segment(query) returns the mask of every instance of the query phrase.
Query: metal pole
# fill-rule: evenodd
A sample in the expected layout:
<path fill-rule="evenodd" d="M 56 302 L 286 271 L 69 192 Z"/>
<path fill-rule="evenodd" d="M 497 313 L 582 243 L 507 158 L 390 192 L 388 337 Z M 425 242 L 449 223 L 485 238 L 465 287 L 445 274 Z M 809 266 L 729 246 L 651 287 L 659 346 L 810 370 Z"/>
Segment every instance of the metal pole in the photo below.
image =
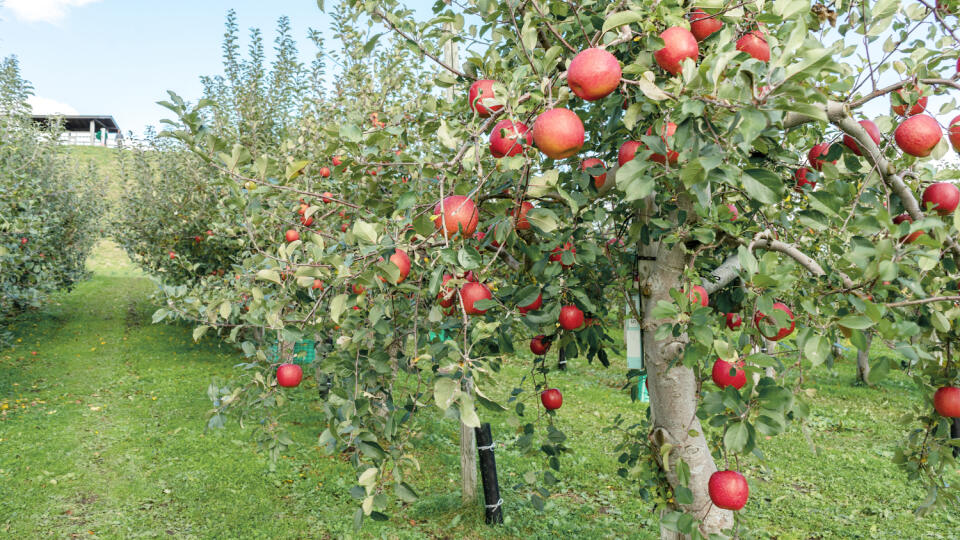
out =
<path fill-rule="evenodd" d="M 482 423 L 480 427 L 475 429 L 478 446 L 479 462 L 485 502 L 485 523 L 490 524 L 503 524 L 502 501 L 500 494 L 494 452 L 494 444 L 489 423 Z"/>

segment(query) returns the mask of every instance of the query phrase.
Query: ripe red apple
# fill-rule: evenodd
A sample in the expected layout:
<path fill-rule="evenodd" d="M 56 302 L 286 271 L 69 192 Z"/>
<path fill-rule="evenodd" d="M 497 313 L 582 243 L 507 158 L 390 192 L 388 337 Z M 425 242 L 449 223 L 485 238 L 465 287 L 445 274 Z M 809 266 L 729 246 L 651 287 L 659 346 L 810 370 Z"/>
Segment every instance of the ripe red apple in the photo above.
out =
<path fill-rule="evenodd" d="M 483 79 L 475 82 L 470 86 L 468 97 L 470 107 L 481 117 L 489 117 L 491 113 L 499 110 L 504 106 L 498 105 L 484 106 L 483 101 L 489 99 L 495 99 L 493 88 L 494 81 L 489 79 Z"/>
<path fill-rule="evenodd" d="M 452 306 L 456 300 L 457 292 L 455 289 L 445 287 L 448 281 L 454 278 L 454 276 L 450 274 L 444 274 L 442 278 L 442 286 L 437 296 L 439 300 L 439 304 L 441 307 L 448 308 Z"/>
<path fill-rule="evenodd" d="M 690 29 L 697 41 L 703 41 L 712 34 L 718 31 L 722 28 L 723 24 L 718 17 L 712 17 L 701 9 L 695 8 L 689 13 L 690 25 Z"/>
<path fill-rule="evenodd" d="M 891 100 L 891 107 L 894 113 L 900 116 L 912 116 L 924 112 L 928 99 L 927 97 L 923 96 L 923 91 L 921 90 L 911 89 L 919 96 L 915 102 L 910 102 L 898 105 L 893 105 L 893 100 Z M 896 90 L 896 92 L 904 101 L 908 101 L 907 95 L 905 97 L 902 88 Z M 908 111 L 907 106 L 912 103 Z"/>
<path fill-rule="evenodd" d="M 739 328 L 742 324 L 742 318 L 739 314 L 733 313 L 727 313 L 725 317 L 726 322 L 726 326 L 731 330 L 735 330 Z"/>
<path fill-rule="evenodd" d="M 308 227 L 312 225 L 314 221 L 313 217 L 312 216 L 308 218 L 302 217 L 300 219 L 301 223 L 305 226 Z"/>
<path fill-rule="evenodd" d="M 682 70 L 682 63 L 684 59 L 689 58 L 696 62 L 699 52 L 697 40 L 690 31 L 682 27 L 675 26 L 664 30 L 659 36 L 664 42 L 664 47 L 654 53 L 654 59 L 661 68 L 673 75 L 679 74 Z"/>
<path fill-rule="evenodd" d="M 566 305 L 561 308 L 558 320 L 562 328 L 566 330 L 571 331 L 581 327 L 584 323 L 584 314 L 576 305 Z"/>
<path fill-rule="evenodd" d="M 541 334 L 531 339 L 530 344 L 530 349 L 533 354 L 537 356 L 543 356 L 550 350 L 551 342 L 545 338 L 547 337 Z"/>
<path fill-rule="evenodd" d="M 555 410 L 560 408 L 562 404 L 562 394 L 558 389 L 553 388 L 545 390 L 541 394 L 541 401 L 546 410 Z"/>
<path fill-rule="evenodd" d="M 481 310 L 474 307 L 475 302 L 482 299 L 492 299 L 492 294 L 485 284 L 477 282 L 468 282 L 461 287 L 460 292 L 461 301 L 465 312 L 469 315 L 483 315 L 488 310 Z"/>
<path fill-rule="evenodd" d="M 170 250 L 168 254 L 170 259 L 175 259 L 176 257 L 176 253 Z"/>
<path fill-rule="evenodd" d="M 28 238 L 24 237 L 23 236 L 20 240 L 20 244 L 22 245 L 26 245 L 28 242 Z"/>
<path fill-rule="evenodd" d="M 507 214 L 513 217 L 515 221 L 515 228 L 518 230 L 528 230 L 532 227 L 526 217 L 530 210 L 534 208 L 533 204 L 527 201 L 523 201 L 519 209 L 519 213 L 516 207 L 508 211 Z"/>
<path fill-rule="evenodd" d="M 435 227 L 442 230 L 445 236 L 452 236 L 462 229 L 462 234 L 466 237 L 471 236 L 476 229 L 479 219 L 479 214 L 475 203 L 466 196 L 455 195 L 444 198 L 442 204 L 438 202 L 434 209 L 434 214 L 440 216 L 435 221 Z"/>
<path fill-rule="evenodd" d="M 344 222 L 346 223 L 341 224 L 341 231 L 345 233 L 349 227 L 349 222 Z"/>
<path fill-rule="evenodd" d="M 863 127 L 875 144 L 879 145 L 881 141 L 881 135 L 879 129 L 873 121 L 869 120 L 862 120 L 858 123 Z M 849 135 L 844 135 L 843 142 L 853 153 L 861 157 L 862 153 L 855 139 Z"/>
<path fill-rule="evenodd" d="M 816 178 L 815 174 L 806 167 L 802 167 L 797 170 L 795 175 L 796 183 L 794 190 L 801 193 L 805 190 L 802 186 L 809 185 L 811 191 L 815 188 L 817 183 L 815 179 Z"/>
<path fill-rule="evenodd" d="M 409 257 L 405 251 L 397 248 L 394 253 L 390 256 L 389 260 L 399 268 L 400 274 L 396 283 L 398 284 L 404 281 L 410 272 L 411 266 L 411 262 Z"/>
<path fill-rule="evenodd" d="M 469 282 L 477 282 L 478 280 L 476 276 L 473 271 L 468 271 L 463 274 L 460 277 L 465 280 Z"/>
<path fill-rule="evenodd" d="M 947 182 L 937 182 L 927 187 L 924 191 L 922 197 L 922 207 L 926 210 L 928 203 L 933 204 L 933 208 L 939 215 L 944 216 L 953 212 L 957 207 L 960 202 L 960 190 L 954 184 Z"/>
<path fill-rule="evenodd" d="M 574 94 L 587 101 L 594 101 L 605 97 L 614 91 L 619 84 L 622 72 L 619 62 L 615 56 L 606 50 L 598 48 L 589 48 L 577 54 L 570 63 L 567 74 L 567 82 Z"/>
<path fill-rule="evenodd" d="M 526 314 L 527 312 L 541 308 L 543 304 L 542 293 L 540 293 L 536 299 L 531 303 L 525 306 L 518 306 L 518 309 L 521 314 Z"/>
<path fill-rule="evenodd" d="M 196 235 L 194 238 L 195 242 L 198 243 L 202 242 L 203 241 L 203 237 L 199 235 Z"/>
<path fill-rule="evenodd" d="M 524 147 L 531 144 L 531 135 L 527 126 L 520 122 L 514 122 L 508 119 L 504 119 L 497 123 L 494 127 L 489 139 L 490 143 L 489 147 L 492 155 L 497 158 L 509 157 L 514 156 L 522 152 Z"/>
<path fill-rule="evenodd" d="M 767 339 L 771 341 L 779 341 L 790 335 L 794 331 L 795 327 L 794 315 L 790 309 L 782 302 L 775 302 L 772 309 L 782 311 L 787 315 L 789 322 L 789 326 L 781 327 L 776 327 L 777 322 L 775 318 L 764 314 L 758 311 L 755 315 L 755 325 L 759 332 Z"/>
<path fill-rule="evenodd" d="M 668 122 L 665 127 L 664 132 L 661 136 L 667 150 L 667 156 L 665 157 L 661 154 L 654 153 L 650 156 L 650 160 L 661 164 L 665 164 L 668 158 L 671 165 L 676 164 L 679 156 L 678 152 L 670 150 L 669 140 L 676 131 L 678 126 L 674 123 Z M 648 127 L 645 135 L 652 135 L 652 127 Z"/>
<path fill-rule="evenodd" d="M 323 281 L 319 279 L 315 279 L 312 285 L 312 289 L 318 289 L 322 290 L 324 287 Z"/>
<path fill-rule="evenodd" d="M 709 302 L 708 295 L 706 289 L 702 286 L 698 285 L 694 285 L 688 293 L 687 296 L 690 300 L 692 304 L 699 304 L 704 307 L 708 306 Z"/>
<path fill-rule="evenodd" d="M 618 152 L 618 164 L 622 166 L 634 158 L 637 150 L 642 144 L 638 141 L 631 140 L 622 144 Z"/>
<path fill-rule="evenodd" d="M 591 168 L 605 168 L 603 161 L 597 158 L 588 158 L 581 163 L 581 170 L 586 171 Z M 607 173 L 605 172 L 595 176 L 591 175 L 592 180 L 593 178 L 595 188 L 599 190 L 604 184 L 606 179 Z"/>
<path fill-rule="evenodd" d="M 299 234 L 296 230 L 290 229 L 285 232 L 285 238 L 287 242 L 293 242 L 301 239 Z"/>
<path fill-rule="evenodd" d="M 363 285 L 356 283 L 355 283 L 351 285 L 351 286 L 353 293 L 359 295 L 363 293 L 365 291 L 365 287 Z"/>
<path fill-rule="evenodd" d="M 319 173 L 321 177 L 326 178 L 330 177 L 331 173 L 330 168 L 325 166 L 320 169 Z"/>
<path fill-rule="evenodd" d="M 744 364 L 741 360 L 734 365 L 721 359 L 717 359 L 714 364 L 712 370 L 712 379 L 715 384 L 722 389 L 728 386 L 732 386 L 739 390 L 746 384 L 746 376 L 745 372 L 742 368 Z"/>
<path fill-rule="evenodd" d="M 539 115 L 533 125 L 533 138 L 536 145 L 544 154 L 553 159 L 563 159 L 574 155 L 583 147 L 585 134 L 583 124 L 579 117 L 574 112 L 564 108 L 553 108 Z"/>
<path fill-rule="evenodd" d="M 726 470 L 724 471 L 718 471 L 712 474 L 708 482 L 708 490 L 711 500 L 715 506 L 723 509 L 736 511 L 742 509 L 745 505 L 749 496 L 749 489 L 748 484 L 744 477 L 737 471 Z"/>
<path fill-rule="evenodd" d="M 321 200 L 326 204 L 330 203 L 332 200 L 333 194 L 330 192 L 324 192 L 323 194 L 322 192 L 322 196 Z"/>
<path fill-rule="evenodd" d="M 342 158 L 339 156 L 336 156 L 336 155 L 332 157 L 332 163 L 335 167 L 341 165 L 342 163 Z"/>
<path fill-rule="evenodd" d="M 948 132 L 949 139 L 952 146 L 955 151 L 960 152 L 960 115 L 950 121 Z"/>
<path fill-rule="evenodd" d="M 207 236 L 213 236 L 213 234 L 214 234 L 212 230 L 207 230 L 206 233 Z"/>
<path fill-rule="evenodd" d="M 746 34 L 739 38 L 736 44 L 736 50 L 744 52 L 756 59 L 763 62 L 768 62 L 770 59 L 770 49 L 764 34 L 759 31 L 755 30 Z"/>
<path fill-rule="evenodd" d="M 900 149 L 906 153 L 918 157 L 927 157 L 942 138 L 942 130 L 938 122 L 931 115 L 919 114 L 910 117 L 903 121 L 896 129 L 894 133 L 895 141 Z"/>
<path fill-rule="evenodd" d="M 283 363 L 277 369 L 276 376 L 278 384 L 283 387 L 295 387 L 299 385 L 302 379 L 303 374 L 302 369 L 299 365 L 287 363 Z"/>
<path fill-rule="evenodd" d="M 934 406 L 938 414 L 945 417 L 952 418 L 960 418 L 960 388 L 951 386 L 946 386 L 938 389 L 934 395 Z"/>
<path fill-rule="evenodd" d="M 732 215 L 730 221 L 736 221 L 739 217 L 739 213 L 737 207 L 733 204 L 727 203 L 726 206 Z"/>
<path fill-rule="evenodd" d="M 924 234 L 924 231 L 916 231 L 912 233 L 904 236 L 900 238 L 900 241 L 908 244 L 913 242 L 922 235 Z M 912 223 L 913 221 L 912 217 L 909 214 L 905 213 L 897 216 L 892 219 L 893 223 L 898 225 L 903 222 Z"/>
<path fill-rule="evenodd" d="M 812 147 L 808 153 L 808 160 L 811 166 L 818 171 L 820 171 L 825 161 L 821 158 L 829 153 L 831 146 L 829 143 L 823 142 L 825 143 L 820 143 Z M 830 163 L 836 164 L 836 159 Z"/>
<path fill-rule="evenodd" d="M 549 259 L 552 262 L 560 262 L 563 268 L 569 268 L 574 263 L 568 264 L 563 264 L 562 259 L 563 252 L 567 251 L 571 252 L 575 257 L 576 253 L 576 249 L 571 242 L 566 242 L 563 247 L 559 246 L 555 247 L 551 252 Z"/>

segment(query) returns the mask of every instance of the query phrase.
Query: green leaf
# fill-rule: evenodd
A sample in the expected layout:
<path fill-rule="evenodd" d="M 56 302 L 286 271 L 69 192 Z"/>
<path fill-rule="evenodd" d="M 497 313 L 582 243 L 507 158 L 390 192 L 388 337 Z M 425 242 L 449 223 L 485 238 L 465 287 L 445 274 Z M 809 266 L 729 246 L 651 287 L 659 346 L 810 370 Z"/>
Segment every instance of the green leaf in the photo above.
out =
<path fill-rule="evenodd" d="M 639 11 L 622 11 L 608 16 L 603 25 L 600 33 L 605 33 L 611 29 L 614 28 L 639 22 L 647 19 L 649 15 Z"/>
<path fill-rule="evenodd" d="M 804 355 L 816 366 L 824 362 L 830 353 L 830 341 L 824 337 L 815 335 L 808 338 L 804 346 Z"/>
<path fill-rule="evenodd" d="M 279 274 L 276 270 L 270 269 L 265 269 L 257 272 L 256 278 L 259 279 L 274 282 L 281 285 L 281 280 Z"/>
<path fill-rule="evenodd" d="M 459 264 L 466 270 L 478 268 L 482 265 L 482 256 L 473 246 L 466 246 L 459 250 L 457 258 Z"/>
<path fill-rule="evenodd" d="M 477 414 L 473 396 L 466 393 L 461 393 L 459 401 L 460 405 L 460 416 L 461 420 L 466 427 L 479 428 L 480 426 L 480 420 Z"/>
<path fill-rule="evenodd" d="M 837 323 L 839 325 L 851 329 L 863 330 L 873 325 L 873 321 L 869 318 L 865 316 L 849 315 L 841 318 Z"/>
<path fill-rule="evenodd" d="M 195 328 L 192 335 L 194 341 L 198 341 L 206 332 L 210 327 L 206 325 L 202 325 Z"/>
<path fill-rule="evenodd" d="M 330 304 L 330 309 L 331 317 L 334 322 L 339 324 L 341 316 L 346 309 L 346 303 L 348 296 L 347 294 L 340 294 L 333 298 Z"/>
<path fill-rule="evenodd" d="M 339 131 L 339 135 L 341 139 L 351 142 L 356 143 L 360 142 L 362 138 L 362 133 L 359 127 L 353 124 L 341 124 Z"/>
<path fill-rule="evenodd" d="M 759 271 L 759 267 L 757 259 L 748 247 L 742 245 L 738 247 L 738 258 L 742 269 L 747 272 L 749 276 L 753 276 Z"/>
<path fill-rule="evenodd" d="M 353 234 L 357 237 L 371 244 L 376 244 L 378 241 L 378 236 L 375 226 L 364 221 L 356 221 L 353 227 Z"/>
<path fill-rule="evenodd" d="M 739 452 L 743 451 L 749 440 L 749 432 L 745 422 L 737 421 L 728 426 L 727 430 L 724 436 L 724 446 L 728 451 Z"/>
<path fill-rule="evenodd" d="M 776 204 L 780 201 L 783 184 L 779 176 L 769 171 L 761 169 L 747 169 L 743 171 L 742 179 L 743 187 L 753 199 L 766 204 Z"/>
<path fill-rule="evenodd" d="M 526 216 L 527 220 L 533 225 L 545 233 L 549 233 L 552 232 L 558 228 L 558 221 L 555 213 L 551 209 L 537 207 L 530 210 Z"/>
<path fill-rule="evenodd" d="M 395 489 L 397 497 L 405 502 L 409 503 L 413 503 L 418 499 L 418 495 L 413 488 L 404 482 L 401 482 L 396 485 L 396 489 Z"/>
<path fill-rule="evenodd" d="M 460 386 L 459 381 L 444 377 L 437 377 L 434 389 L 434 399 L 437 406 L 444 410 L 450 407 L 454 399 L 460 391 Z"/>

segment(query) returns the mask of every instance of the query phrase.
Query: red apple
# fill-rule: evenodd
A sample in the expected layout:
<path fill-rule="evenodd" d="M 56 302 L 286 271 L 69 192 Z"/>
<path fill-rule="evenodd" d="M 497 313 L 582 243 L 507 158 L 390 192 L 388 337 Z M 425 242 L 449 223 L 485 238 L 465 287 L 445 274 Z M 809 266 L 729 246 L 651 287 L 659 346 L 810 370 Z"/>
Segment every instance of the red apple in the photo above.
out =
<path fill-rule="evenodd" d="M 353 293 L 358 295 L 362 294 L 365 290 L 365 287 L 360 284 L 356 283 L 355 283 L 351 285 Z"/>
<path fill-rule="evenodd" d="M 781 311 L 785 313 L 789 321 L 789 326 L 781 327 L 776 327 L 777 322 L 775 318 L 764 314 L 758 311 L 755 315 L 755 325 L 759 332 L 767 339 L 771 341 L 779 341 L 790 335 L 794 331 L 795 327 L 794 315 L 790 309 L 782 302 L 775 302 L 772 309 Z"/>
<path fill-rule="evenodd" d="M 689 58 L 696 62 L 699 52 L 697 41 L 694 35 L 688 30 L 682 27 L 675 26 L 664 30 L 659 36 L 664 42 L 664 47 L 654 53 L 654 59 L 661 68 L 673 75 L 679 74 L 682 70 L 682 60 Z"/>
<path fill-rule="evenodd" d="M 952 146 L 955 151 L 960 152 L 960 115 L 950 121 L 948 132 L 949 139 Z"/>
<path fill-rule="evenodd" d="M 452 288 L 447 288 L 446 285 L 448 281 L 454 278 L 454 276 L 450 274 L 444 274 L 442 278 L 442 287 L 438 293 L 439 304 L 441 307 L 448 308 L 452 306 L 456 300 L 456 290 Z"/>
<path fill-rule="evenodd" d="M 618 164 L 622 166 L 634 158 L 637 150 L 642 144 L 638 141 L 631 140 L 622 144 L 618 152 Z"/>
<path fill-rule="evenodd" d="M 584 143 L 584 127 L 581 120 L 574 112 L 564 108 L 555 108 L 547 111 L 538 116 L 534 123 L 533 130 L 533 138 L 536 145 L 544 154 L 553 159 L 560 159 L 573 156 L 580 150 Z"/>
<path fill-rule="evenodd" d="M 325 192 L 321 194 L 323 195 L 321 200 L 326 204 L 330 203 L 332 200 L 333 194 L 330 192 Z"/>
<path fill-rule="evenodd" d="M 409 257 L 405 251 L 397 248 L 394 253 L 390 256 L 389 260 L 399 268 L 400 274 L 396 283 L 398 284 L 404 281 L 410 272 L 411 266 L 411 262 Z"/>
<path fill-rule="evenodd" d="M 925 157 L 929 155 L 942 138 L 942 130 L 938 122 L 931 115 L 919 114 L 910 117 L 903 121 L 896 129 L 894 133 L 895 142 L 903 152 L 918 157 Z"/>
<path fill-rule="evenodd" d="M 879 145 L 881 141 L 881 135 L 879 129 L 873 121 L 869 120 L 862 120 L 858 123 L 863 127 L 875 144 Z M 855 139 L 849 135 L 844 135 L 843 142 L 853 153 L 861 157 L 862 153 Z"/>
<path fill-rule="evenodd" d="M 479 214 L 475 203 L 466 196 L 454 195 L 444 198 L 442 204 L 438 202 L 434 209 L 434 214 L 440 216 L 435 221 L 435 227 L 442 230 L 445 236 L 452 236 L 462 229 L 462 234 L 467 238 L 475 232 L 479 219 Z"/>
<path fill-rule="evenodd" d="M 597 48 L 589 48 L 577 54 L 570 63 L 567 74 L 568 85 L 575 95 L 587 101 L 594 101 L 605 97 L 613 92 L 619 84 L 622 72 L 619 62 L 615 56 L 603 49 Z"/>
<path fill-rule="evenodd" d="M 321 177 L 326 178 L 330 177 L 331 173 L 330 168 L 325 166 L 320 169 L 319 173 Z"/>
<path fill-rule="evenodd" d="M 912 88 L 910 93 L 915 93 L 919 96 L 915 102 L 910 102 L 898 105 L 893 105 L 893 100 L 891 100 L 891 107 L 894 113 L 901 116 L 912 116 L 924 112 L 928 99 L 927 97 L 923 96 L 923 91 L 918 89 Z M 896 90 L 896 92 L 904 101 L 908 101 L 908 97 L 903 95 L 903 88 L 901 88 Z M 907 111 L 908 104 L 912 105 Z"/>
<path fill-rule="evenodd" d="M 562 404 L 562 394 L 558 389 L 552 388 L 544 391 L 540 395 L 543 406 L 548 410 L 555 410 L 560 408 Z"/>
<path fill-rule="evenodd" d="M 24 237 L 23 236 L 20 240 L 20 244 L 22 245 L 26 245 L 28 242 L 28 238 Z"/>
<path fill-rule="evenodd" d="M 170 259 L 175 259 L 176 257 L 176 253 L 172 251 L 171 250 L 168 254 Z"/>
<path fill-rule="evenodd" d="M 676 131 L 678 126 L 674 123 L 668 122 L 665 127 L 664 133 L 662 132 L 661 137 L 667 150 L 667 156 L 665 157 L 661 154 L 654 153 L 650 156 L 650 160 L 661 164 L 665 164 L 668 158 L 671 165 L 676 164 L 679 156 L 678 152 L 670 150 L 669 140 Z M 652 127 L 649 127 L 646 132 L 646 135 L 652 135 Z"/>
<path fill-rule="evenodd" d="M 706 289 L 702 286 L 698 285 L 694 285 L 689 292 L 687 296 L 690 300 L 692 304 L 699 304 L 704 307 L 708 306 L 709 302 L 708 295 Z"/>
<path fill-rule="evenodd" d="M 924 234 L 924 231 L 916 231 L 900 238 L 900 241 L 906 243 L 911 243 Z M 912 217 L 909 214 L 905 213 L 897 216 L 892 219 L 893 223 L 898 225 L 903 222 L 912 223 L 913 221 Z"/>
<path fill-rule="evenodd" d="M 742 509 L 745 505 L 749 496 L 749 489 L 748 484 L 744 477 L 737 471 L 726 470 L 724 471 L 718 471 L 712 474 L 708 482 L 708 490 L 711 500 L 715 506 L 723 509 L 736 511 Z"/>
<path fill-rule="evenodd" d="M 728 386 L 732 386 L 739 390 L 746 384 L 746 376 L 745 372 L 742 368 L 744 363 L 741 361 L 735 365 L 718 358 L 714 364 L 712 370 L 712 379 L 715 384 L 722 389 Z"/>
<path fill-rule="evenodd" d="M 796 191 L 802 193 L 805 185 L 809 185 L 811 191 L 815 188 L 817 183 L 815 174 L 806 167 L 801 167 L 795 172 L 796 185 L 794 189 Z"/>
<path fill-rule="evenodd" d="M 735 330 L 739 328 L 742 324 L 742 319 L 740 315 L 735 313 L 728 313 L 725 315 L 726 325 L 730 330 Z"/>
<path fill-rule="evenodd" d="M 318 289 L 322 290 L 324 287 L 323 281 L 319 279 L 315 279 L 312 286 L 312 289 Z"/>
<path fill-rule="evenodd" d="M 770 49 L 764 34 L 759 31 L 755 30 L 746 34 L 739 38 L 736 44 L 736 50 L 744 52 L 756 59 L 763 62 L 768 62 L 770 59 Z"/>
<path fill-rule="evenodd" d="M 532 302 L 528 305 L 524 306 L 518 306 L 518 309 L 521 314 L 525 314 L 530 311 L 536 310 L 541 308 L 543 304 L 542 293 Z"/>
<path fill-rule="evenodd" d="M 487 106 L 483 104 L 483 100 L 495 99 L 493 88 L 494 81 L 489 79 L 483 79 L 475 82 L 470 86 L 468 98 L 470 107 L 481 117 L 489 117 L 491 113 L 499 110 L 504 106 L 500 105 L 491 105 Z"/>
<path fill-rule="evenodd" d="M 518 154 L 527 146 L 531 143 L 531 137 L 528 127 L 522 123 L 504 119 L 497 123 L 494 127 L 490 137 L 490 150 L 492 155 L 497 158 L 510 157 Z"/>
<path fill-rule="evenodd" d="M 295 387 L 299 385 L 302 379 L 303 374 L 302 369 L 299 365 L 287 363 L 283 363 L 277 369 L 276 376 L 278 384 L 282 387 Z"/>
<path fill-rule="evenodd" d="M 569 268 L 574 263 L 568 264 L 563 264 L 562 259 L 563 252 L 570 251 L 575 257 L 576 253 L 576 249 L 571 242 L 566 242 L 562 247 L 560 246 L 555 247 L 551 252 L 549 259 L 552 262 L 560 262 L 563 268 Z"/>
<path fill-rule="evenodd" d="M 465 312 L 469 315 L 481 315 L 487 311 L 474 308 L 475 302 L 482 299 L 492 299 L 492 294 L 485 284 L 477 282 L 468 282 L 461 287 L 460 292 L 461 301 Z"/>
<path fill-rule="evenodd" d="M 308 227 L 312 225 L 314 221 L 313 217 L 312 216 L 308 218 L 302 217 L 300 219 L 301 223 L 305 226 Z"/>
<path fill-rule="evenodd" d="M 737 207 L 733 204 L 727 203 L 726 205 L 728 209 L 732 215 L 731 216 L 730 221 L 736 221 L 739 217 L 739 213 Z"/>
<path fill-rule="evenodd" d="M 342 158 L 339 156 L 336 156 L 336 155 L 332 157 L 332 163 L 335 167 L 341 165 L 342 163 Z"/>
<path fill-rule="evenodd" d="M 820 143 L 812 147 L 808 153 L 808 160 L 811 166 L 818 171 L 820 171 L 825 161 L 821 158 L 829 153 L 831 146 L 829 143 L 823 142 L 825 143 Z M 836 159 L 830 163 L 836 164 Z"/>
<path fill-rule="evenodd" d="M 566 330 L 574 330 L 581 327 L 584 322 L 584 314 L 576 305 L 566 305 L 561 308 L 558 320 L 562 328 Z"/>
<path fill-rule="evenodd" d="M 937 182 L 927 187 L 924 191 L 922 197 L 922 206 L 925 210 L 929 202 L 938 215 L 944 216 L 953 212 L 957 207 L 960 202 L 960 191 L 954 184 L 947 182 Z"/>
<path fill-rule="evenodd" d="M 581 163 L 581 170 L 585 171 L 592 168 L 605 168 L 603 161 L 597 158 L 588 158 Z M 605 182 L 607 174 L 605 172 L 595 176 L 591 175 L 592 180 L 593 178 L 595 188 L 598 189 L 602 188 Z"/>
<path fill-rule="evenodd" d="M 299 234 L 296 230 L 290 229 L 285 232 L 285 238 L 287 242 L 293 242 L 301 239 Z"/>
<path fill-rule="evenodd" d="M 938 414 L 945 417 L 952 418 L 960 418 L 960 388 L 951 386 L 946 386 L 938 389 L 934 395 L 934 406 Z"/>
<path fill-rule="evenodd" d="M 534 208 L 533 204 L 527 201 L 523 201 L 519 209 L 519 215 L 516 207 L 508 211 L 507 215 L 509 215 L 513 217 L 515 221 L 515 228 L 518 230 L 528 230 L 532 227 L 526 217 L 530 210 Z"/>
<path fill-rule="evenodd" d="M 722 28 L 723 24 L 718 17 L 712 17 L 701 9 L 695 8 L 689 13 L 690 25 L 690 29 L 697 41 L 703 41 L 712 34 L 718 31 Z"/>
<path fill-rule="evenodd" d="M 349 227 L 349 222 L 344 222 L 346 223 L 341 224 L 341 230 L 342 232 L 346 232 Z"/>
<path fill-rule="evenodd" d="M 541 334 L 531 339 L 530 344 L 530 349 L 533 354 L 537 356 L 543 356 L 550 350 L 551 342 L 545 338 L 547 337 Z"/>
<path fill-rule="evenodd" d="M 203 237 L 199 235 L 198 235 L 194 237 L 195 242 L 199 243 L 203 241 Z"/>

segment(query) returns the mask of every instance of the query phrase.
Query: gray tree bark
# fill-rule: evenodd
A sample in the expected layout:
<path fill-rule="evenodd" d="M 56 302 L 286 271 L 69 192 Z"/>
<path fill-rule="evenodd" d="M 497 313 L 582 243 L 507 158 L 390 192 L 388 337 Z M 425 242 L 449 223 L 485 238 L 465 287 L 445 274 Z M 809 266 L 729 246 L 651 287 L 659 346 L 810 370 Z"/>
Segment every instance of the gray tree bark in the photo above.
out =
<path fill-rule="evenodd" d="M 688 341 L 687 335 L 664 341 L 656 341 L 655 336 L 657 326 L 671 321 L 655 319 L 652 312 L 658 301 L 672 302 L 668 291 L 679 287 L 683 269 L 688 261 L 683 247 L 678 245 L 671 248 L 652 246 L 646 247 L 647 255 L 656 255 L 656 261 L 643 263 L 648 271 L 645 284 L 643 339 L 645 362 L 647 368 L 653 425 L 651 437 L 656 446 L 661 447 L 667 443 L 673 446 L 667 457 L 669 468 L 667 479 L 675 489 L 679 484 L 676 474 L 676 463 L 682 459 L 690 468 L 690 481 L 687 487 L 693 492 L 693 503 L 689 505 L 676 505 L 678 509 L 690 514 L 702 521 L 701 529 L 706 535 L 718 533 L 733 526 L 733 512 L 713 506 L 708 493 L 708 479 L 717 470 L 696 412 L 698 404 L 698 386 L 693 370 L 682 365 L 669 366 L 681 352 Z M 684 536 L 661 527 L 661 539 L 676 539 Z"/>
<path fill-rule="evenodd" d="M 866 350 L 857 350 L 857 368 L 856 373 L 857 381 L 863 382 L 869 386 L 873 386 L 870 380 L 869 350 L 873 337 L 873 332 L 866 332 Z"/>

